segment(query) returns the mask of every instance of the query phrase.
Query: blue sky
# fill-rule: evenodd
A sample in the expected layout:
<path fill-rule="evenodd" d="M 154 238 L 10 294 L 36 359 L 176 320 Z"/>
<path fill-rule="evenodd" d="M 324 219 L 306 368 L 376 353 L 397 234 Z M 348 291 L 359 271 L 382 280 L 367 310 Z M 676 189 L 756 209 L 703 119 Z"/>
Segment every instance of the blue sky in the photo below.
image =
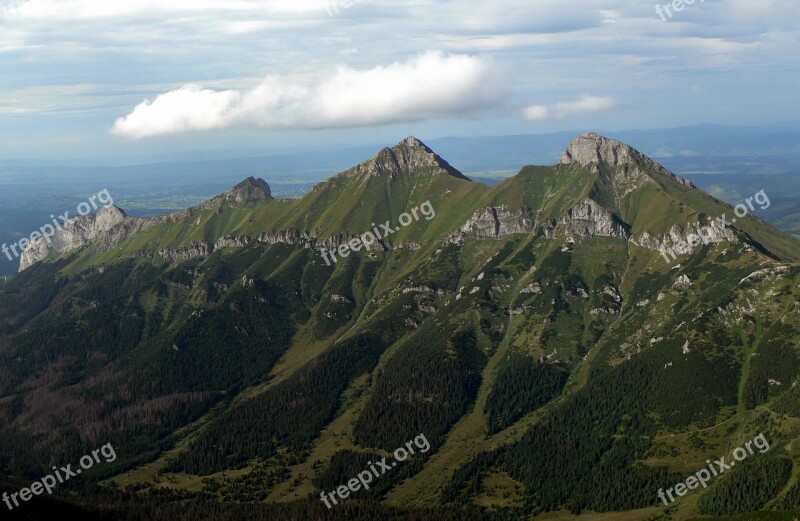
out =
<path fill-rule="evenodd" d="M 423 137 L 518 134 L 578 129 L 658 128 L 705 123 L 756 125 L 800 120 L 800 41 L 800 3 L 796 0 L 699 0 L 663 18 L 656 13 L 657 2 L 632 0 L 510 0 L 474 1 L 372 0 L 328 2 L 321 0 L 0 0 L 0 158 L 39 158 L 108 157 L 209 149 L 277 149 L 308 144 L 394 142 L 411 133 Z"/>

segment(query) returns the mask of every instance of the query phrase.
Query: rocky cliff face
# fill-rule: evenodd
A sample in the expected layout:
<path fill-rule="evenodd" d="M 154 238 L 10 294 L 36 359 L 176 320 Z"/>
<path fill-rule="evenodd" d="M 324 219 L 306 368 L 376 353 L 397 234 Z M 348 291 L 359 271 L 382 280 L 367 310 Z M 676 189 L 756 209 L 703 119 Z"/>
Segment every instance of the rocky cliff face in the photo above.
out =
<path fill-rule="evenodd" d="M 257 237 L 224 235 L 213 243 L 206 241 L 197 241 L 175 248 L 166 249 L 153 252 L 141 252 L 137 257 L 158 258 L 170 261 L 186 260 L 206 257 L 215 251 L 226 248 L 242 248 L 254 242 L 270 245 L 280 244 L 299 245 L 305 248 L 317 250 L 324 249 L 329 251 L 338 249 L 340 245 L 346 244 L 357 237 L 353 235 L 342 234 L 318 239 L 317 236 L 296 230 L 283 230 L 275 232 L 269 231 L 260 233 Z M 400 249 L 419 249 L 420 246 L 414 243 L 396 243 L 394 247 Z M 389 245 L 381 241 L 372 246 L 371 251 L 389 250 Z"/>
<path fill-rule="evenodd" d="M 645 159 L 645 156 L 631 147 L 621 142 L 601 136 L 595 133 L 586 133 L 573 140 L 569 145 L 561 161 L 562 165 L 576 163 L 587 166 L 593 163 L 598 164 L 604 164 L 611 167 L 617 167 L 634 164 Z"/>
<path fill-rule="evenodd" d="M 689 244 L 689 236 L 704 237 L 704 243 L 713 244 L 729 243 L 736 244 L 742 240 L 734 229 L 725 227 L 721 228 L 697 222 L 681 226 L 673 226 L 667 233 L 656 236 L 652 236 L 646 232 L 631 238 L 631 242 L 639 246 L 659 252 L 669 256 L 669 250 L 673 251 L 675 255 L 680 255 L 685 245 Z"/>
<path fill-rule="evenodd" d="M 120 242 L 132 234 L 142 229 L 141 220 L 127 216 L 123 210 L 113 205 L 99 209 L 96 215 L 88 215 L 76 217 L 67 221 L 60 226 L 52 237 L 39 237 L 33 241 L 21 257 L 19 271 L 23 271 L 38 261 L 51 256 L 81 248 L 91 243 L 99 250 L 104 250 Z"/>
<path fill-rule="evenodd" d="M 528 208 L 512 210 L 505 206 L 486 208 L 478 211 L 456 232 L 445 238 L 446 242 L 461 243 L 468 238 L 487 239 L 502 239 L 515 234 L 541 234 L 547 238 L 568 237 L 612 237 L 628 240 L 635 245 L 665 254 L 672 250 L 678 255 L 682 254 L 683 245 L 688 244 L 690 236 L 704 237 L 707 244 L 738 243 L 742 241 L 742 235 L 733 228 L 713 226 L 709 223 L 698 222 L 674 226 L 665 234 L 653 236 L 646 232 L 635 235 L 631 233 L 630 226 L 612 212 L 590 198 L 586 198 L 569 210 L 560 219 L 543 219 Z"/>
<path fill-rule="evenodd" d="M 630 238 L 629 226 L 620 219 L 612 212 L 590 198 L 586 198 L 577 205 L 566 212 L 564 216 L 559 220 L 555 226 L 551 225 L 545 230 L 545 236 L 567 236 L 592 237 L 596 236 L 621 238 L 626 239 Z"/>
<path fill-rule="evenodd" d="M 467 237 L 500 239 L 518 233 L 532 233 L 539 228 L 537 218 L 529 208 L 510 210 L 507 206 L 491 207 L 479 210 L 452 236 L 457 239 L 463 239 Z"/>
<path fill-rule="evenodd" d="M 172 262 L 183 260 L 187 260 L 206 257 L 214 252 L 214 245 L 206 241 L 196 241 L 183 245 L 178 248 L 173 248 L 162 250 L 155 252 L 143 252 L 134 256 L 138 257 L 153 258 L 158 258 Z"/>
<path fill-rule="evenodd" d="M 611 212 L 589 198 L 586 198 L 559 219 L 542 219 L 539 214 L 534 214 L 531 209 L 525 208 L 512 210 L 505 206 L 486 208 L 478 211 L 464 224 L 460 230 L 447 239 L 452 242 L 462 242 L 466 237 L 500 239 L 517 233 L 536 234 L 540 233 L 549 238 L 560 236 L 568 236 L 591 237 L 596 236 L 617 237 L 626 239 L 630 238 L 629 227 Z"/>

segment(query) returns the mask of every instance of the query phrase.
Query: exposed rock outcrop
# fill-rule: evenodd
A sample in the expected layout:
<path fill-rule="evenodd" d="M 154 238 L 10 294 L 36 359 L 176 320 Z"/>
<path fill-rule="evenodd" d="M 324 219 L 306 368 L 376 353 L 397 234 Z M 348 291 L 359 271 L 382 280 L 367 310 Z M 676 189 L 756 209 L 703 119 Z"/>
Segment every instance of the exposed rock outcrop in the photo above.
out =
<path fill-rule="evenodd" d="M 669 258 L 688 253 L 695 248 L 699 248 L 705 244 L 713 244 L 730 243 L 735 244 L 740 242 L 740 238 L 735 229 L 708 225 L 698 222 L 672 226 L 668 232 L 656 236 L 652 236 L 646 232 L 633 236 L 630 241 L 639 246 L 652 250 L 656 250 Z M 694 245 L 690 244 L 689 238 L 693 236 L 703 239 L 698 246 L 696 239 Z"/>
<path fill-rule="evenodd" d="M 259 178 L 257 179 L 251 176 L 223 194 L 227 199 L 236 204 L 262 201 L 272 197 L 271 189 L 267 182 Z"/>
<path fill-rule="evenodd" d="M 498 207 L 491 207 L 479 210 L 465 223 L 457 234 L 459 237 L 490 238 L 498 239 L 519 233 L 530 233 L 536 230 L 538 226 L 535 216 L 529 208 L 510 210 L 506 205 Z"/>
<path fill-rule="evenodd" d="M 216 206 L 222 202 L 232 205 L 258 203 L 272 198 L 270 186 L 263 179 L 257 178 L 249 177 L 227 191 L 197 206 L 171 215 L 184 215 L 188 212 L 203 211 Z"/>
<path fill-rule="evenodd" d="M 283 230 L 276 232 L 262 232 L 257 237 L 225 235 L 213 243 L 206 241 L 198 241 L 186 244 L 180 247 L 140 253 L 135 256 L 139 257 L 158 258 L 171 261 L 185 260 L 205 257 L 220 249 L 229 248 L 241 248 L 255 242 L 271 245 L 280 244 L 299 245 L 307 249 L 324 249 L 330 251 L 338 249 L 340 245 L 347 244 L 358 236 L 344 234 L 335 236 L 326 237 L 320 240 L 314 235 L 296 230 Z M 375 243 L 369 251 L 385 251 L 390 247 L 384 243 Z M 409 244 L 395 244 L 394 248 L 410 248 Z"/>
<path fill-rule="evenodd" d="M 639 234 L 632 234 L 630 225 L 626 223 L 613 212 L 590 198 L 586 198 L 569 210 L 560 219 L 543 219 L 528 208 L 512 210 L 505 206 L 485 208 L 476 212 L 459 230 L 446 238 L 446 242 L 461 244 L 468 238 L 487 239 L 501 239 L 516 234 L 541 234 L 550 239 L 565 237 L 569 240 L 573 237 L 613 237 L 628 240 L 635 245 L 661 253 L 672 257 L 688 253 L 694 248 L 688 246 L 690 236 L 704 237 L 704 244 L 738 243 L 742 241 L 740 233 L 733 228 L 708 225 L 698 222 L 681 225 L 675 225 L 666 233 L 654 236 L 646 232 Z"/>
<path fill-rule="evenodd" d="M 619 167 L 625 165 L 634 164 L 645 159 L 645 156 L 628 145 L 618 141 L 604 137 L 595 133 L 586 133 L 573 140 L 569 145 L 561 161 L 562 164 L 578 163 L 586 167 L 592 163 L 603 164 L 613 167 Z"/>
<path fill-rule="evenodd" d="M 628 239 L 630 235 L 629 226 L 610 211 L 597 203 L 590 198 L 586 198 L 577 205 L 569 210 L 554 226 L 552 224 L 545 229 L 545 235 L 549 237 L 575 235 L 582 237 L 592 237 L 596 236 L 613 237 Z"/>
<path fill-rule="evenodd" d="M 525 207 L 511 211 L 507 206 L 491 207 L 477 211 L 457 232 L 448 237 L 449 242 L 463 242 L 467 237 L 501 239 L 518 233 L 533 234 L 540 233 L 549 238 L 574 235 L 582 237 L 600 236 L 630 238 L 629 227 L 611 212 L 587 197 L 558 220 L 550 219 L 540 220 L 541 216 Z"/>
<path fill-rule="evenodd" d="M 214 244 L 214 250 L 222 249 L 227 248 L 239 248 L 247 246 L 251 242 L 251 238 L 247 236 L 236 236 L 224 235 L 217 240 Z"/>
<path fill-rule="evenodd" d="M 587 133 L 578 137 L 571 142 L 564 154 L 561 161 L 562 165 L 578 164 L 583 166 L 602 165 L 617 169 L 614 181 L 619 193 L 624 194 L 625 190 L 622 185 L 636 180 L 643 179 L 647 182 L 651 181 L 649 177 L 645 175 L 645 170 L 654 170 L 686 186 L 694 186 L 691 182 L 676 175 L 634 148 L 622 142 L 608 138 L 595 133 Z"/>
<path fill-rule="evenodd" d="M 262 243 L 270 245 L 278 244 L 301 245 L 307 248 L 316 246 L 316 237 L 307 233 L 296 230 L 283 230 L 275 232 L 269 231 L 262 232 L 257 236 L 257 240 Z M 326 246 L 329 250 L 335 246 L 337 248 L 340 243 L 332 238 Z"/>
<path fill-rule="evenodd" d="M 144 252 L 136 255 L 140 257 L 157 258 L 173 262 L 180 260 L 187 260 L 206 257 L 214 251 L 214 246 L 210 243 L 206 241 L 197 241 L 183 245 L 178 248 L 161 250 L 157 252 Z"/>
<path fill-rule="evenodd" d="M 123 210 L 112 205 L 99 209 L 96 215 L 90 214 L 69 219 L 58 227 L 52 237 L 41 236 L 33 240 L 27 249 L 21 254 L 19 271 L 23 271 L 38 261 L 48 257 L 81 248 L 91 243 L 100 251 L 107 249 L 120 242 L 132 234 L 142 229 L 141 220 L 127 216 Z"/>

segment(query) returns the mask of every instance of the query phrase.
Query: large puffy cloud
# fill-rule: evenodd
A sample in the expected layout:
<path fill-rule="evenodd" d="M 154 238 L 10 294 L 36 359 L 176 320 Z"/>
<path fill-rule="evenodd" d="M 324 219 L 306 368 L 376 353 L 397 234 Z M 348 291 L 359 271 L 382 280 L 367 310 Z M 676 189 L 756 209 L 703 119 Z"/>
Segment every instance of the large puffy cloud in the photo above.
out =
<path fill-rule="evenodd" d="M 495 105 L 500 97 L 491 64 L 482 58 L 466 55 L 447 55 L 436 52 L 428 52 L 400 62 L 365 70 L 342 66 L 328 77 L 302 82 L 283 76 L 271 76 L 249 91 L 205 89 L 196 85 L 188 85 L 143 102 L 128 115 L 117 119 L 112 131 L 119 135 L 136 139 L 151 136 L 227 128 L 237 125 L 248 125 L 266 128 L 309 129 L 374 126 L 406 121 L 417 121 L 436 116 L 469 114 Z"/>
<path fill-rule="evenodd" d="M 594 113 L 607 111 L 615 107 L 617 104 L 616 100 L 612 97 L 586 95 L 574 100 L 563 102 L 559 102 L 547 105 L 532 105 L 523 109 L 523 115 L 526 120 L 531 121 L 563 120 Z"/>
<path fill-rule="evenodd" d="M 145 101 L 136 107 L 132 113 L 125 117 L 118 119 L 114 127 L 116 133 L 136 138 L 152 135 L 177 133 L 193 130 L 210 130 L 224 127 L 230 124 L 232 117 L 231 108 L 241 97 L 237 91 L 216 91 L 205 89 L 195 85 L 189 85 L 161 95 L 152 102 Z"/>

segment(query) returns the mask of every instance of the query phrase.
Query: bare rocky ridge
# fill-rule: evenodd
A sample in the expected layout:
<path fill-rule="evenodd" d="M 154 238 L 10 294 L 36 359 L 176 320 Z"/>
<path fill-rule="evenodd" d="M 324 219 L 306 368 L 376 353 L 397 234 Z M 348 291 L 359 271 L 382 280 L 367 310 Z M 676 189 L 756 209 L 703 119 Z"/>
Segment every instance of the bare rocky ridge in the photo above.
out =
<path fill-rule="evenodd" d="M 341 234 L 320 239 L 315 235 L 295 230 L 284 230 L 276 232 L 262 232 L 257 237 L 225 235 L 213 243 L 206 241 L 195 241 L 176 248 L 165 249 L 154 252 L 140 252 L 136 257 L 157 258 L 170 261 L 186 260 L 206 257 L 215 251 L 226 248 L 242 248 L 254 242 L 270 245 L 281 244 L 298 245 L 308 249 L 324 249 L 329 251 L 338 249 L 342 245 L 347 244 L 358 237 L 354 235 Z M 393 248 L 417 250 L 421 246 L 415 243 L 398 243 L 393 245 Z M 386 251 L 390 247 L 381 240 L 368 251 Z"/>
<path fill-rule="evenodd" d="M 518 233 L 535 234 L 540 233 L 549 238 L 560 236 L 592 237 L 597 236 L 614 237 L 630 239 L 629 227 L 610 211 L 591 199 L 586 198 L 559 219 L 542 219 L 541 215 L 535 214 L 528 208 L 510 210 L 506 206 L 486 208 L 475 213 L 460 230 L 447 239 L 451 242 L 460 242 L 468 237 L 481 238 L 502 239 Z"/>
<path fill-rule="evenodd" d="M 668 254 L 678 246 L 689 243 L 689 236 L 704 237 L 706 243 L 711 244 L 731 243 L 735 244 L 741 242 L 741 238 L 735 229 L 717 227 L 698 222 L 688 224 L 684 226 L 675 225 L 666 233 L 654 236 L 646 232 L 639 234 L 632 234 L 629 226 L 620 219 L 612 212 L 590 198 L 586 198 L 559 219 L 543 219 L 528 208 L 511 210 L 505 206 L 486 208 L 478 211 L 456 232 L 450 235 L 446 240 L 453 243 L 461 243 L 467 238 L 490 239 L 502 239 L 518 233 L 533 234 L 541 234 L 547 238 L 566 237 L 613 237 L 627 240 L 638 246 L 664 254 Z"/>
<path fill-rule="evenodd" d="M 113 205 L 101 208 L 95 216 L 91 214 L 70 219 L 58 228 L 52 238 L 39 237 L 33 241 L 21 257 L 19 271 L 23 271 L 36 263 L 49 257 L 72 251 L 90 245 L 98 251 L 105 251 L 132 236 L 151 227 L 167 222 L 175 222 L 211 208 L 222 202 L 233 205 L 262 202 L 272 197 L 269 185 L 264 180 L 250 177 L 224 193 L 194 207 L 171 214 L 143 219 L 129 216 L 121 209 Z M 202 254 L 207 255 L 210 251 L 198 242 L 180 247 L 181 253 L 174 253 L 174 258 L 189 258 Z"/>
<path fill-rule="evenodd" d="M 654 237 L 646 232 L 631 238 L 631 242 L 639 246 L 666 254 L 670 251 L 679 251 L 682 245 L 688 244 L 690 236 L 703 237 L 708 244 L 739 243 L 740 239 L 735 230 L 727 227 L 721 228 L 696 222 L 684 226 L 674 225 L 667 233 Z"/>
<path fill-rule="evenodd" d="M 176 213 L 166 217 L 176 216 L 179 220 L 187 212 L 192 213 L 198 211 L 202 211 L 214 207 L 223 202 L 233 205 L 258 203 L 272 198 L 271 189 L 267 182 L 259 178 L 249 177 L 227 191 L 197 206 Z"/>
<path fill-rule="evenodd" d="M 112 205 L 100 209 L 95 216 L 91 214 L 70 219 L 64 223 L 56 231 L 51 238 L 39 237 L 35 239 L 21 256 L 19 271 L 23 271 L 37 262 L 50 256 L 74 250 L 85 246 L 91 243 L 102 249 L 122 241 L 134 233 L 142 229 L 142 220 L 127 216 L 123 210 Z"/>

